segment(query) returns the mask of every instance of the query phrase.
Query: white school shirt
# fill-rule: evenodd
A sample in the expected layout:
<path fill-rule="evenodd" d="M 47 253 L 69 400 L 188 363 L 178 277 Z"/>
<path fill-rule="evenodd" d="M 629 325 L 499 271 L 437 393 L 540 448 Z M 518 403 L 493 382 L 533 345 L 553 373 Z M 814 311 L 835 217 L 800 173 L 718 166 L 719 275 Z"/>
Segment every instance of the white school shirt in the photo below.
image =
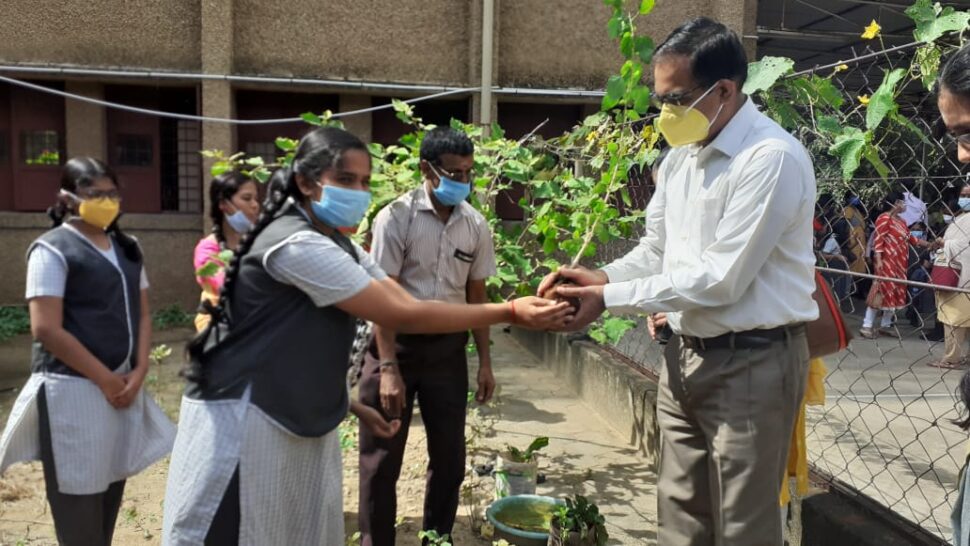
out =
<path fill-rule="evenodd" d="M 604 301 L 610 312 L 665 313 L 673 330 L 681 334 L 706 338 L 723 334 L 811 321 L 818 317 L 818 309 L 811 296 L 814 290 L 813 216 L 816 186 L 812 163 L 804 147 L 767 116 L 762 115 L 749 98 L 716 138 L 706 146 L 690 145 L 673 149 L 660 168 L 657 190 L 646 211 L 646 231 L 638 246 L 628 254 L 603 268 L 610 281 L 604 288 Z"/>

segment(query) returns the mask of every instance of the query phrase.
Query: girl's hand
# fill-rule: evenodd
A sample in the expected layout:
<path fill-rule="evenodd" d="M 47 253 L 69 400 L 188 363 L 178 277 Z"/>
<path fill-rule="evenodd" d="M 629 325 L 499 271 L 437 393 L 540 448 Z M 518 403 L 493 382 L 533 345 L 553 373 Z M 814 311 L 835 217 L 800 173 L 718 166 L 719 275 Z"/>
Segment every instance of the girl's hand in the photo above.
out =
<path fill-rule="evenodd" d="M 109 371 L 106 371 L 101 379 L 96 382 L 97 385 L 102 392 L 109 404 L 116 408 L 120 408 L 118 398 L 121 393 L 126 389 L 126 381 L 120 376 Z"/>
<path fill-rule="evenodd" d="M 115 407 L 121 409 L 129 407 L 133 402 L 143 384 L 146 372 L 142 372 L 137 369 L 122 376 L 125 386 L 123 390 L 115 396 Z"/>
<path fill-rule="evenodd" d="M 537 330 L 562 330 L 571 322 L 576 311 L 567 301 L 559 302 L 542 298 L 530 296 L 516 299 L 510 303 L 513 315 L 512 322 L 527 328 Z"/>
<path fill-rule="evenodd" d="M 389 422 L 375 409 L 371 407 L 352 400 L 350 409 L 359 419 L 361 424 L 366 427 L 373 434 L 378 438 L 387 439 L 393 438 L 400 431 L 401 425 L 400 419 L 394 419 Z"/>

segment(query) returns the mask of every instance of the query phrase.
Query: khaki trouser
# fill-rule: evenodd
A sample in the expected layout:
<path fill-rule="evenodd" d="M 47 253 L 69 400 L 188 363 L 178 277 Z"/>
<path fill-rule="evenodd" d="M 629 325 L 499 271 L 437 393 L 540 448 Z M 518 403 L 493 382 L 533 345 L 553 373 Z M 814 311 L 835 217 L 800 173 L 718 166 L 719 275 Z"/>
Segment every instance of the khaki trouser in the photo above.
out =
<path fill-rule="evenodd" d="M 808 347 L 803 329 L 796 329 L 787 339 L 754 349 L 718 349 L 703 351 L 684 348 L 676 336 L 666 348 L 666 366 L 662 369 L 658 397 L 658 419 L 661 432 L 661 455 L 658 483 L 658 546 L 781 546 L 783 542 L 779 508 L 779 496 L 795 419 L 804 391 L 809 361 Z"/>
<path fill-rule="evenodd" d="M 943 359 L 946 362 L 952 364 L 962 364 L 966 357 L 967 353 L 967 342 L 970 337 L 970 328 L 953 326 L 949 324 L 944 324 L 945 353 Z"/>

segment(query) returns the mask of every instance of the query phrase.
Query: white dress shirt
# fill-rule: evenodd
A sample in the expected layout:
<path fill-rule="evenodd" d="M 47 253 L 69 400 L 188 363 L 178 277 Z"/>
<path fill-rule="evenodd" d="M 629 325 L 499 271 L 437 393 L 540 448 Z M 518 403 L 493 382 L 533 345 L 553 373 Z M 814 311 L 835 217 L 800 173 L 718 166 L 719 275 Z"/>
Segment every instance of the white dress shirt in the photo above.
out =
<path fill-rule="evenodd" d="M 612 313 L 666 313 L 672 329 L 677 333 L 706 338 L 724 334 L 810 321 L 818 318 L 818 309 L 813 300 L 815 262 L 812 225 L 816 188 L 812 162 L 802 144 L 767 117 L 749 99 L 715 139 L 706 146 L 692 145 L 673 149 L 661 166 L 656 192 L 646 211 L 646 231 L 638 246 L 628 254 L 603 268 L 610 281 L 604 288 L 604 302 Z"/>

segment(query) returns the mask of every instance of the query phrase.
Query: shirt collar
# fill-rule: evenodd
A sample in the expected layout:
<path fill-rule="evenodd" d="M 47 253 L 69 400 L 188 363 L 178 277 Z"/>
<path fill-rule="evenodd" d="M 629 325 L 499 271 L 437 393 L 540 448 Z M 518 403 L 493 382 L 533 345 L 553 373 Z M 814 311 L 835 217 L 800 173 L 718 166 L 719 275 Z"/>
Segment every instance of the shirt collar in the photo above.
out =
<path fill-rule="evenodd" d="M 756 120 L 759 111 L 749 96 L 735 115 L 725 126 L 718 135 L 708 146 L 719 151 L 729 157 L 734 157 L 741 149 L 745 139 Z"/>

